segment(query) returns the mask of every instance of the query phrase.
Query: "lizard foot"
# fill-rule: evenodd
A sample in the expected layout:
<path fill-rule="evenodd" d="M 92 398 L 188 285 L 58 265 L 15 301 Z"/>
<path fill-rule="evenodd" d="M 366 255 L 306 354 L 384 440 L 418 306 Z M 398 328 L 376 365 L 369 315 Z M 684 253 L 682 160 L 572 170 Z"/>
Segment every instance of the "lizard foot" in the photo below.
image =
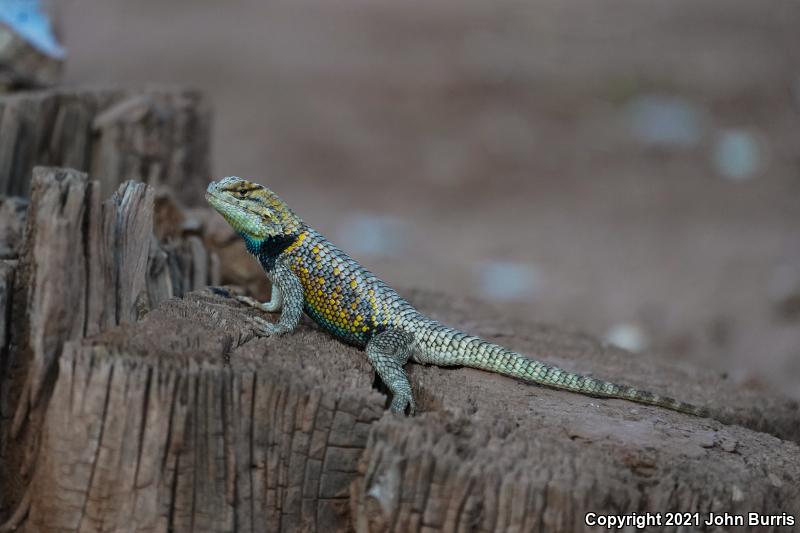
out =
<path fill-rule="evenodd" d="M 264 337 L 280 335 L 289 331 L 288 329 L 258 316 L 249 316 L 247 319 L 248 324 L 252 327 L 257 336 Z"/>
<path fill-rule="evenodd" d="M 266 305 L 251 297 L 245 295 L 241 295 L 222 287 L 209 286 L 209 290 L 213 293 L 220 296 L 233 299 L 245 305 L 259 309 L 261 309 Z"/>
<path fill-rule="evenodd" d="M 272 313 L 280 311 L 283 305 L 283 299 L 282 295 L 277 287 L 273 287 L 273 294 L 271 300 L 268 302 L 261 302 L 251 297 L 244 295 L 235 295 L 233 296 L 235 300 L 243 304 L 258 310 L 269 313 Z"/>
<path fill-rule="evenodd" d="M 390 405 L 390 410 L 393 412 L 402 414 L 406 412 L 406 408 L 408 408 L 408 415 L 413 416 L 416 411 L 416 403 L 411 395 L 406 396 L 399 394 L 395 394 Z"/>
<path fill-rule="evenodd" d="M 260 308 L 262 304 L 257 300 L 249 296 L 243 295 L 233 294 L 233 298 L 239 302 L 254 308 Z"/>

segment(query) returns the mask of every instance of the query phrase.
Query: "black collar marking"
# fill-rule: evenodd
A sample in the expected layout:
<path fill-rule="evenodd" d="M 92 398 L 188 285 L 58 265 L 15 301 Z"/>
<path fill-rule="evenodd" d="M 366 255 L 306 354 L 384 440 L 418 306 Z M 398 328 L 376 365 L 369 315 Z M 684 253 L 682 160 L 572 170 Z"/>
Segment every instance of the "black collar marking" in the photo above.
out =
<path fill-rule="evenodd" d="M 270 236 L 262 242 L 258 251 L 257 256 L 263 267 L 267 271 L 271 271 L 274 267 L 278 256 L 287 248 L 297 240 L 298 234 L 292 234 L 286 235 Z"/>

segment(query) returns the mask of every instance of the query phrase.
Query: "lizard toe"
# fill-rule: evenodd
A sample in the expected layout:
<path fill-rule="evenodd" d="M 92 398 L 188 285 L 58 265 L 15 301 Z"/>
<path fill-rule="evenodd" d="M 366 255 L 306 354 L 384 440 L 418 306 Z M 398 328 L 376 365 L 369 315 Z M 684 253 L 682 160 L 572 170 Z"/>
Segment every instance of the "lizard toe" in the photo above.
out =
<path fill-rule="evenodd" d="M 267 320 L 257 316 L 249 316 L 247 319 L 248 325 L 253 329 L 257 336 L 265 337 L 273 335 L 280 332 L 280 328 L 273 323 Z"/>
<path fill-rule="evenodd" d="M 245 295 L 234 295 L 235 300 L 241 303 L 251 307 L 260 308 L 261 304 L 255 299 Z"/>

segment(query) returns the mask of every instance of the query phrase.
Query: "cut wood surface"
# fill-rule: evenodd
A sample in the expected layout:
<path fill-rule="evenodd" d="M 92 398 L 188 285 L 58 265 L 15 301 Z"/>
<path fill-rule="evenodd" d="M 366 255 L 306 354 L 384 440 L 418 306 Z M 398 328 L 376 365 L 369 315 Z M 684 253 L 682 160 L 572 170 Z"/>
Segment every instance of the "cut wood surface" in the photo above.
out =
<path fill-rule="evenodd" d="M 226 288 L 207 288 L 177 297 L 166 288 L 196 289 L 213 282 L 215 267 L 200 242 L 202 232 L 164 201 L 153 212 L 154 192 L 142 184 L 126 183 L 106 202 L 99 201 L 98 186 L 79 173 L 58 169 L 37 170 L 20 262 L 6 261 L 0 271 L 0 305 L 9 285 L 14 287 L 10 342 L 0 378 L 2 399 L 16 417 L 0 425 L 6 527 L 27 531 L 551 531 L 595 530 L 584 525 L 583 514 L 684 511 L 800 515 L 800 416 L 797 404 L 765 390 L 743 388 L 716 374 L 610 348 L 578 332 L 522 321 L 484 304 L 420 291 L 402 291 L 413 304 L 436 319 L 562 367 L 707 405 L 724 421 L 700 418 L 619 400 L 603 400 L 527 384 L 483 371 L 408 365 L 420 415 L 409 418 L 385 412 L 387 398 L 375 388 L 374 374 L 363 352 L 337 342 L 305 318 L 296 332 L 273 338 L 256 338 L 244 318 L 255 311 L 240 305 Z M 181 260 L 169 261 L 169 251 L 182 250 Z M 782 531 L 776 523 L 762 530 Z"/>
<path fill-rule="evenodd" d="M 610 348 L 585 335 L 496 315 L 470 301 L 439 298 L 427 293 L 412 293 L 412 302 L 439 319 L 566 368 L 664 393 L 708 406 L 728 423 L 688 416 L 620 400 L 601 400 L 530 385 L 469 369 L 454 371 L 432 367 L 412 366 L 411 378 L 423 406 L 437 414 L 408 422 L 384 418 L 373 431 L 364 456 L 359 480 L 353 485 L 353 516 L 359 531 L 409 530 L 554 531 L 596 530 L 583 523 L 586 512 L 618 513 L 680 511 L 730 513 L 800 514 L 800 448 L 796 445 L 799 409 L 795 402 L 777 397 L 764 390 L 742 390 L 710 372 L 697 369 L 673 367 L 655 359 Z M 783 435 L 783 440 L 763 430 Z"/>
<path fill-rule="evenodd" d="M 410 365 L 422 415 L 410 418 L 384 413 L 385 399 L 373 389 L 373 373 L 361 351 L 340 344 L 306 321 L 295 334 L 258 340 L 243 323 L 246 310 L 230 298 L 208 290 L 165 302 L 138 323 L 127 324 L 88 339 L 67 343 L 43 431 L 26 526 L 32 531 L 80 530 L 275 531 L 356 529 L 360 531 L 476 530 L 569 531 L 583 529 L 583 512 L 629 512 L 683 510 L 729 512 L 800 513 L 800 450 L 795 443 L 749 429 L 621 401 L 600 400 L 528 385 L 482 372 Z M 657 370 L 674 394 L 696 400 L 706 396 L 683 374 L 647 358 L 606 351 L 588 338 L 538 325 L 535 338 L 524 342 L 539 349 L 560 347 L 575 354 L 574 365 L 637 382 Z M 440 295 L 415 293 L 413 300 L 423 309 L 446 306 Z M 506 342 L 517 339 L 509 326 Z M 631 358 L 621 367 L 613 359 Z"/>
<path fill-rule="evenodd" d="M 183 201 L 190 204 L 202 201 L 204 188 L 201 184 L 209 181 L 209 133 L 210 112 L 199 92 L 178 88 L 153 86 L 135 89 L 60 88 L 0 95 L 0 194 L 22 196 L 28 196 L 31 171 L 37 164 L 68 167 L 87 172 L 101 182 L 101 195 L 106 198 L 125 180 L 139 180 L 156 188 L 169 187 Z"/>

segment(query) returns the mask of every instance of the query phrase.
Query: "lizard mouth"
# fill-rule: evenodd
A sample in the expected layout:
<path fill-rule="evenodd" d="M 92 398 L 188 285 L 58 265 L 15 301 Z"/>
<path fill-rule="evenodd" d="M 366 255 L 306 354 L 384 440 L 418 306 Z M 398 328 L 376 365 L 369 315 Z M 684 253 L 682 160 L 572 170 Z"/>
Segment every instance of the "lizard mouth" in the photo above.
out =
<path fill-rule="evenodd" d="M 207 188 L 205 197 L 209 205 L 227 221 L 235 231 L 241 234 L 246 234 L 253 239 L 261 239 L 265 237 L 267 232 L 260 215 L 248 201 L 237 198 L 225 190 L 220 190 L 218 182 L 211 182 Z"/>
<path fill-rule="evenodd" d="M 230 195 L 218 189 L 218 183 L 212 181 L 207 188 L 205 195 L 207 202 L 216 208 L 219 206 L 227 205 L 228 206 L 247 209 L 247 206 L 243 205 Z"/>
<path fill-rule="evenodd" d="M 245 202 L 241 202 L 227 194 L 216 190 L 212 190 L 210 186 L 205 195 L 206 200 L 211 207 L 220 214 L 232 225 L 238 229 L 242 224 L 245 216 L 251 216 L 252 210 Z"/>
<path fill-rule="evenodd" d="M 206 193 L 205 192 L 205 197 L 209 204 L 210 204 L 214 207 L 224 204 L 231 205 L 236 205 L 227 198 L 222 194 L 215 190 L 212 190 L 210 186 Z"/>

